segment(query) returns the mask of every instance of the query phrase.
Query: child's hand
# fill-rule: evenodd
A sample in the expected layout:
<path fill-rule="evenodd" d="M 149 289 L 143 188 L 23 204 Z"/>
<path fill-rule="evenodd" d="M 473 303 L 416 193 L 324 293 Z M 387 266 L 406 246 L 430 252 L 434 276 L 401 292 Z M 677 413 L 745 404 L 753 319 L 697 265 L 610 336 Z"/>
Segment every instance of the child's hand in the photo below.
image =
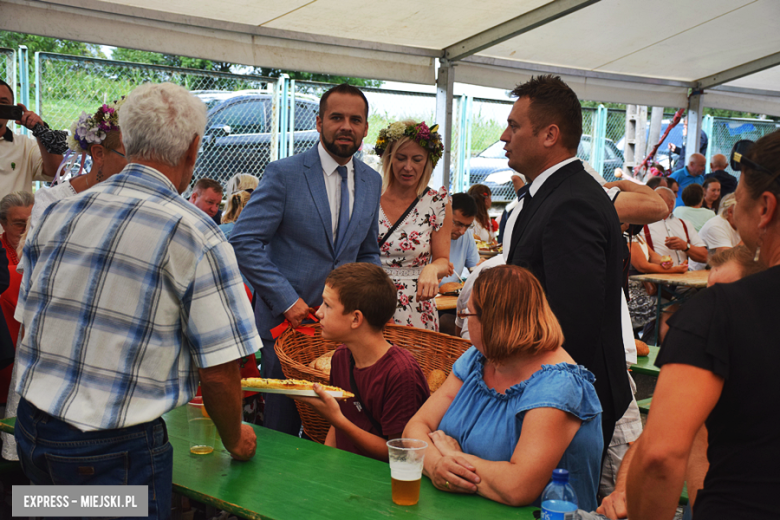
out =
<path fill-rule="evenodd" d="M 320 384 L 315 383 L 313 387 L 315 392 L 320 397 L 310 397 L 290 396 L 295 400 L 309 404 L 313 407 L 315 411 L 331 424 L 335 426 L 340 419 L 344 418 L 339 405 L 335 398 L 324 390 Z"/>

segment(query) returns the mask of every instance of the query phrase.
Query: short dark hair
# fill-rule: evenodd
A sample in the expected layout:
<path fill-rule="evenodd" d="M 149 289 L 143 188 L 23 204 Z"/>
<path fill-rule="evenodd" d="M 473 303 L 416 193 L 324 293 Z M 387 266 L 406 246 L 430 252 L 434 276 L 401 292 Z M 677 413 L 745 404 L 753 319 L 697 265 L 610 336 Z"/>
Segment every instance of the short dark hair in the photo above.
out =
<path fill-rule="evenodd" d="M 223 194 L 223 188 L 221 184 L 217 181 L 209 178 L 202 178 L 197 181 L 193 187 L 193 192 L 197 192 L 204 191 L 210 189 L 214 190 L 217 194 Z"/>
<path fill-rule="evenodd" d="M 0 86 L 6 86 L 11 94 L 12 105 L 14 102 L 14 95 L 13 88 L 7 83 L 1 79 L 0 80 Z"/>
<path fill-rule="evenodd" d="M 681 195 L 682 200 L 685 206 L 694 206 L 698 204 L 703 200 L 704 194 L 704 190 L 702 186 L 698 184 L 691 184 L 684 189 Z"/>
<path fill-rule="evenodd" d="M 330 89 L 323 94 L 320 100 L 319 113 L 319 118 L 324 119 L 327 106 L 327 100 L 333 93 L 351 95 L 360 97 L 363 101 L 365 105 L 365 116 L 368 120 L 369 104 L 367 98 L 361 90 L 356 87 L 345 83 L 342 83 Z"/>
<path fill-rule="evenodd" d="M 457 193 L 452 196 L 452 211 L 460 211 L 464 217 L 474 217 L 477 212 L 477 204 L 473 197 L 467 193 Z"/>
<path fill-rule="evenodd" d="M 742 162 L 742 174 L 745 178 L 745 186 L 751 199 L 757 199 L 763 192 L 768 191 L 775 195 L 775 197 L 780 197 L 780 162 L 780 131 L 776 131 L 759 139 L 744 156 L 768 171 L 754 169 Z"/>
<path fill-rule="evenodd" d="M 376 265 L 368 263 L 349 263 L 341 266 L 331 272 L 324 283 L 338 293 L 338 298 L 347 313 L 359 310 L 371 328 L 378 331 L 383 329 L 384 325 L 393 317 L 397 304 L 397 289 L 395 285 L 383 269 Z"/>
<path fill-rule="evenodd" d="M 666 180 L 666 177 L 657 176 L 650 178 L 646 183 L 647 186 L 654 190 L 660 186 L 662 181 Z"/>
<path fill-rule="evenodd" d="M 547 75 L 541 75 L 519 85 L 512 91 L 513 95 L 519 98 L 528 97 L 530 101 L 529 117 L 534 135 L 538 133 L 542 128 L 553 124 L 557 125 L 560 131 L 562 145 L 567 149 L 576 153 L 582 134 L 582 110 L 579 100 L 574 92 L 559 76 Z"/>
<path fill-rule="evenodd" d="M 678 181 L 671 177 L 665 177 L 668 187 L 671 189 L 673 185 L 679 185 Z"/>

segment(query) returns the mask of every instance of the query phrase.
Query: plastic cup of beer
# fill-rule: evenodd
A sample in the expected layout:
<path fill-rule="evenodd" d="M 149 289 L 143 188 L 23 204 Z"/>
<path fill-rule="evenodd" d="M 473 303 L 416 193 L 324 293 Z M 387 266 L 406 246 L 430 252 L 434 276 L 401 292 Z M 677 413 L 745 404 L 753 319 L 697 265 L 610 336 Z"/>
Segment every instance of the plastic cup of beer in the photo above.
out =
<path fill-rule="evenodd" d="M 213 453 L 216 441 L 216 428 L 214 423 L 208 414 L 202 400 L 202 397 L 194 397 L 187 405 L 190 447 L 191 453 L 199 455 Z"/>
<path fill-rule="evenodd" d="M 424 454 L 428 446 L 426 442 L 416 439 L 398 438 L 387 442 L 391 472 L 392 494 L 392 499 L 395 504 L 405 506 L 416 505 L 419 500 L 420 483 L 423 469 Z"/>

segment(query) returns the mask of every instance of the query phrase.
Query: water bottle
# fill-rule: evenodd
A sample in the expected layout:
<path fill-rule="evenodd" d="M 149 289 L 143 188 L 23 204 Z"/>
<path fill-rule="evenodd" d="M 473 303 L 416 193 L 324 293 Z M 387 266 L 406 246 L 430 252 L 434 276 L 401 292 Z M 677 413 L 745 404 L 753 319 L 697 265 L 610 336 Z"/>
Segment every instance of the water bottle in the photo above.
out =
<path fill-rule="evenodd" d="M 568 483 L 569 473 L 566 469 L 554 469 L 552 477 L 552 481 L 548 484 L 543 493 L 541 502 L 542 510 L 542 520 L 577 520 L 578 501 L 572 486 Z"/>

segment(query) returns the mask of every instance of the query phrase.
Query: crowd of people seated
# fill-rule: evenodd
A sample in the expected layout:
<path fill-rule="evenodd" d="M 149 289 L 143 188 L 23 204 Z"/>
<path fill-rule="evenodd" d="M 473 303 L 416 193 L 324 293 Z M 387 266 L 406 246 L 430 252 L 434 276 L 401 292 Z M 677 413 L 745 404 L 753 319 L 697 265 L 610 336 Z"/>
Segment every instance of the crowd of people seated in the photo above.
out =
<path fill-rule="evenodd" d="M 282 395 L 266 395 L 262 416 L 256 398 L 246 400 L 239 385 L 248 360 L 261 359 L 258 376 L 284 379 L 274 347 L 277 327 L 319 320 L 323 338 L 339 343 L 331 362 L 330 382 L 357 395 L 340 403 L 316 385 L 317 397 L 300 398 L 328 422 L 327 446 L 387 461 L 386 440 L 405 437 L 428 441 L 423 472 L 441 492 L 475 494 L 512 506 L 537 505 L 554 468 L 568 469 L 582 509 L 615 518 L 670 518 L 686 480 L 695 519 L 774 515 L 772 492 L 779 487 L 779 420 L 761 406 L 780 397 L 771 371 L 779 362 L 772 326 L 778 287 L 780 131 L 761 138 L 741 159 L 741 178 L 732 193 L 724 156 L 715 156 L 706 177 L 704 156 L 695 153 L 684 168 L 641 184 L 626 180 L 607 183 L 575 156 L 582 133 L 581 105 L 574 92 L 557 76 L 540 76 L 518 86 L 502 137 L 510 167 L 523 175 L 500 226 L 490 219 L 491 192 L 481 184 L 457 195 L 428 186 L 444 147 L 436 125 L 411 120 L 394 122 L 379 131 L 375 149 L 383 165 L 379 174 L 354 157 L 368 131 L 369 102 L 360 90 L 344 83 L 323 94 L 317 119 L 320 141 L 309 151 L 268 164 L 261 178 L 239 172 L 225 184 L 199 178 L 186 199 L 205 126 L 206 106 L 184 89 L 170 84 L 147 84 L 77 120 L 67 141 L 73 156 L 92 157 L 91 171 L 76 176 L 50 167 L 63 152 L 44 137 L 28 177 L 57 181 L 41 190 L 13 189 L 0 198 L 1 240 L 8 268 L 1 266 L 0 389 L 7 417 L 17 417 L 15 436 L 3 436 L 3 458 L 21 459 L 27 477 L 38 486 L 69 479 L 75 484 L 150 484 L 150 517 L 166 518 L 172 485 L 172 459 L 160 416 L 200 392 L 228 452 L 238 461 L 251 459 L 257 449 L 255 434 L 242 417 L 284 433 L 305 437 L 294 401 Z M 709 287 L 663 315 L 660 375 L 644 432 L 628 367 L 637 362 L 636 335 L 648 339 L 657 298 L 673 299 L 655 286 L 626 279 L 630 273 L 678 274 L 709 268 Z M 454 315 L 441 319 L 442 330 L 468 339 L 472 345 L 453 365 L 442 386 L 432 394 L 419 364 L 407 350 L 387 342 L 382 332 L 387 322 L 437 332 L 441 324 L 435 301 L 441 284 L 465 278 Z M 134 458 L 133 470 L 77 475 L 77 464 L 106 454 L 106 447 Z M 481 262 L 475 240 L 504 248 L 494 258 Z M 25 126 L 46 130 L 39 117 L 25 110 Z M 0 82 L 0 102 L 11 105 L 6 86 Z M 51 459 L 71 461 L 51 468 Z"/>

